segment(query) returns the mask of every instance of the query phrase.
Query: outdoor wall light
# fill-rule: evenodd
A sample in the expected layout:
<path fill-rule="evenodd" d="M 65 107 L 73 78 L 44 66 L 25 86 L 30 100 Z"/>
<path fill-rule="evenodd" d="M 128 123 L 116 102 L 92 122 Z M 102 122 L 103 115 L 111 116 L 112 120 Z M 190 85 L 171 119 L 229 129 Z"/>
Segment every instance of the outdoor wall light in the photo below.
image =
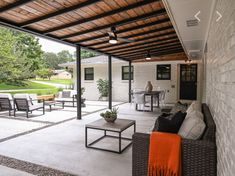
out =
<path fill-rule="evenodd" d="M 113 36 L 109 36 L 109 43 L 112 44 L 116 44 L 117 42 L 117 38 Z"/>
<path fill-rule="evenodd" d="M 151 56 L 149 50 L 148 52 L 145 59 L 147 60 L 151 60 Z"/>

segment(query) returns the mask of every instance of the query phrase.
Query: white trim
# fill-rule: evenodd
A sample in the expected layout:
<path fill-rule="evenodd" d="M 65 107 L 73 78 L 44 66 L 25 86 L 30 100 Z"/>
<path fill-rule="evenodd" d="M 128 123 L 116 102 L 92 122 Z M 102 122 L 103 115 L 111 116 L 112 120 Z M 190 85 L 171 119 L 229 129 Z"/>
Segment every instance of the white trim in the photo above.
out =
<path fill-rule="evenodd" d="M 215 13 L 215 8 L 218 1 L 219 0 L 213 0 L 210 12 L 209 20 L 207 21 L 209 21 L 208 26 L 206 32 L 203 49 L 203 53 L 204 53 L 205 47 L 209 36 L 209 32 L 210 30 L 213 17 L 214 11 Z"/>
<path fill-rule="evenodd" d="M 189 56 L 185 47 L 183 41 L 181 37 L 177 26 L 174 18 L 172 14 L 172 11 L 169 4 L 167 0 L 162 0 L 163 3 L 165 7 L 167 13 L 173 26 L 173 27 L 175 30 L 180 42 L 185 53 L 188 58 L 189 58 Z"/>

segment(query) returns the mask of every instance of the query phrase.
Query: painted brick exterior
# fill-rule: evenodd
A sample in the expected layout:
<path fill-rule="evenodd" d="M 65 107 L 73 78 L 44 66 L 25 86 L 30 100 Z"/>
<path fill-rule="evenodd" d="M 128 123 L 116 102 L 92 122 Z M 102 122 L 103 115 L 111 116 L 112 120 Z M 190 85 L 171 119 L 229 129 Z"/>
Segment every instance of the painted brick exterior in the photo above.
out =
<path fill-rule="evenodd" d="M 168 61 L 164 62 L 153 62 L 133 63 L 134 69 L 134 81 L 132 81 L 132 90 L 144 90 L 146 85 L 147 81 L 151 81 L 153 86 L 153 90 L 157 90 L 157 87 L 160 87 L 161 90 L 167 90 L 165 100 L 166 103 L 175 103 L 178 99 L 179 95 L 179 64 L 185 64 L 185 61 Z M 82 87 L 85 87 L 85 92 L 83 96 L 88 100 L 99 100 L 99 93 L 97 87 L 97 80 L 101 78 L 104 79 L 108 79 L 108 69 L 107 64 L 83 64 L 82 67 Z M 120 63 L 116 63 L 112 65 L 112 70 L 113 94 L 113 101 L 121 101 L 128 102 L 128 91 L 129 85 L 127 80 L 122 80 L 121 73 L 122 75 L 122 66 L 128 66 L 128 62 L 124 62 Z M 156 80 L 156 64 L 171 64 L 171 80 Z M 90 81 L 84 81 L 84 68 L 88 67 L 94 67 L 94 80 Z M 198 62 L 198 82 L 197 99 L 200 100 L 201 98 L 201 92 L 202 64 Z M 76 68 L 74 72 L 76 74 Z M 76 75 L 73 76 L 76 78 Z"/>
<path fill-rule="evenodd" d="M 217 126 L 218 168 L 218 176 L 233 176 L 235 173 L 235 0 L 218 0 L 216 4 L 215 10 L 219 11 L 223 16 L 220 21 L 216 22 L 218 16 L 214 10 L 212 22 L 210 28 L 208 40 L 208 52 L 206 58 L 206 100 L 214 117 Z"/>

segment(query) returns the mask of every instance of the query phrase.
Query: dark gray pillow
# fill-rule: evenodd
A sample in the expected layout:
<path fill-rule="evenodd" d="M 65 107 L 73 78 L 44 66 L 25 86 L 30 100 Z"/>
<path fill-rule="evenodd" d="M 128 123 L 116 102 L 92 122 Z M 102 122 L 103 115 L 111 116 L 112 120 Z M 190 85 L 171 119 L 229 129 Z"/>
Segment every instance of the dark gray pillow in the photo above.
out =
<path fill-rule="evenodd" d="M 158 119 L 161 117 L 165 118 L 169 120 L 171 120 L 174 115 L 175 114 L 167 113 L 162 113 L 156 120 L 152 131 L 157 131 L 159 126 Z"/>
<path fill-rule="evenodd" d="M 179 111 L 183 112 L 184 114 L 187 110 L 187 104 L 184 104 L 180 102 L 177 102 L 173 107 L 171 111 L 169 112 L 173 114 L 174 114 L 178 112 Z"/>
<path fill-rule="evenodd" d="M 156 120 L 155 124 L 154 131 L 166 132 L 171 133 L 178 133 L 179 130 L 185 118 L 186 114 L 187 113 L 183 113 L 180 111 L 176 113 L 170 118 L 169 116 L 166 117 L 162 116 L 158 116 L 160 117 Z"/>

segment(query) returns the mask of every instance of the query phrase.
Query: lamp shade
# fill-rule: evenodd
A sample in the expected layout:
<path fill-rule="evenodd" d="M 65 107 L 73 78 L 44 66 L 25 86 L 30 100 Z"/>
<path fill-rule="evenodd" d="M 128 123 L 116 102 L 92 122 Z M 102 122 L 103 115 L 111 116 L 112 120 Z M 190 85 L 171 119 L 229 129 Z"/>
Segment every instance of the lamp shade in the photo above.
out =
<path fill-rule="evenodd" d="M 117 38 L 113 36 L 109 36 L 109 43 L 114 44 L 118 43 L 117 42 Z"/>

